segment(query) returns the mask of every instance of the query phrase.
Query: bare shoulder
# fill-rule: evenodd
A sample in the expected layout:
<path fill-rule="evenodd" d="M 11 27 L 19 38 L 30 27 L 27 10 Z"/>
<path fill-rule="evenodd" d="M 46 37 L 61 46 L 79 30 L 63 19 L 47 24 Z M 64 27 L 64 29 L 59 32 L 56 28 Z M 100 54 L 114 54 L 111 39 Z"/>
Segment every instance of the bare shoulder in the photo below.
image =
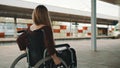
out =
<path fill-rule="evenodd" d="M 32 31 L 40 29 L 46 26 L 44 25 L 37 25 L 33 24 L 32 26 L 31 24 L 30 30 Z"/>

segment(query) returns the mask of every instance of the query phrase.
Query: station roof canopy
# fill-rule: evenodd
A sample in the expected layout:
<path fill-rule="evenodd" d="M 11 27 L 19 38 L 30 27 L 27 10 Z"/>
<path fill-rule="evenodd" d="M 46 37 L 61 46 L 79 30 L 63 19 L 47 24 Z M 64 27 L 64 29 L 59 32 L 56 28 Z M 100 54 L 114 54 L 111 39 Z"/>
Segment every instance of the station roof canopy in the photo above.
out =
<path fill-rule="evenodd" d="M 120 0 L 100 0 L 103 1 L 113 4 L 120 5 Z"/>
<path fill-rule="evenodd" d="M 56 21 L 60 21 L 73 22 L 88 23 L 92 22 L 91 21 L 90 19 L 91 15 L 90 15 L 91 13 L 89 12 L 77 10 L 63 8 L 54 6 L 46 5 L 45 5 L 48 9 L 50 13 L 51 20 Z M 34 7 L 38 5 L 37 3 L 32 3 L 21 1 L 19 2 L 23 5 L 15 4 L 14 2 L 16 1 L 16 2 L 19 0 L 14 0 L 13 2 L 13 3 L 8 3 L 8 1 L 6 5 L 6 3 L 6 1 L 2 0 L 4 1 L 1 2 L 0 6 L 0 16 L 9 17 L 24 18 L 26 18 L 31 19 L 31 15 L 34 8 Z M 103 24 L 110 25 L 114 25 L 118 22 L 116 18 L 115 20 L 114 17 L 100 14 L 98 14 L 97 20 L 97 24 Z M 2 3 L 2 2 L 5 2 L 5 3 Z M 104 17 L 106 18 L 101 18 Z"/>

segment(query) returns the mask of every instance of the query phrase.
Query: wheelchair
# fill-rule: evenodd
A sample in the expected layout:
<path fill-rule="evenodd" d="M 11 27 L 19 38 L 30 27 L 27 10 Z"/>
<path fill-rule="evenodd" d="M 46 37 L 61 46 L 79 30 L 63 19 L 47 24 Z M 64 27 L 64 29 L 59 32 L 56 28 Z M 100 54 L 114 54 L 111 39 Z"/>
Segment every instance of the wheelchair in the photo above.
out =
<path fill-rule="evenodd" d="M 40 60 L 32 67 L 29 62 L 30 61 L 29 58 L 29 52 L 28 54 L 29 49 L 27 47 L 26 52 L 27 53 L 24 53 L 18 56 L 13 62 L 10 67 L 11 68 L 39 68 L 40 65 L 44 65 L 44 67 L 42 68 L 49 68 L 47 67 L 46 66 L 46 62 L 51 60 L 52 59 L 51 56 L 45 56 L 49 53 L 47 53 L 47 49 L 44 50 L 44 52 L 43 59 Z M 65 61 L 60 57 L 59 57 L 61 61 L 61 63 L 62 63 L 64 67 L 60 67 L 63 68 L 71 68 L 69 67 L 68 67 Z M 70 46 L 63 44 L 65 45 L 61 46 L 59 45 L 55 46 L 55 48 L 64 47 L 68 48 Z M 49 66 L 51 63 L 51 66 L 55 66 L 55 65 L 52 61 L 50 64 L 49 62 Z M 53 67 L 48 67 L 51 68 L 55 68 Z"/>

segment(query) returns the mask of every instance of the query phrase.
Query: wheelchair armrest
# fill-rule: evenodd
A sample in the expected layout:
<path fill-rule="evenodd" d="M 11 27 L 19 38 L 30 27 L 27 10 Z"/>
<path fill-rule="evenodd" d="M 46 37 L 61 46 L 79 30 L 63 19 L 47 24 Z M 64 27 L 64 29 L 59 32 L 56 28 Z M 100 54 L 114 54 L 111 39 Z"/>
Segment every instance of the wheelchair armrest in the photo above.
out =
<path fill-rule="evenodd" d="M 55 48 L 64 47 L 69 48 L 71 46 L 68 44 L 59 44 L 54 46 Z"/>

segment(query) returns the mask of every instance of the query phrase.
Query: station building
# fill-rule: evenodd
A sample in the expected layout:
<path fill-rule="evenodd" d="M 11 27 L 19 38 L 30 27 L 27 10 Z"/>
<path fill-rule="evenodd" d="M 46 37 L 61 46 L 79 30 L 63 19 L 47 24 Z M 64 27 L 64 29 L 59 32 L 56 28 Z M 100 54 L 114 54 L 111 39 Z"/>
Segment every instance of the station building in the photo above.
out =
<path fill-rule="evenodd" d="M 51 23 L 53 31 L 54 37 L 55 39 L 70 38 L 76 38 L 91 37 L 91 29 L 90 12 L 84 11 L 75 10 L 63 8 L 61 7 L 52 6 L 48 5 L 44 5 L 48 8 L 51 19 Z M 36 5 L 37 7 L 38 3 L 33 3 L 24 1 L 20 1 L 18 2 L 22 4 L 24 2 L 24 3 L 21 7 L 19 4 L 13 5 L 11 1 L 11 4 L 7 3 L 7 4 L 3 2 L 3 3 L 0 4 L 0 38 L 13 38 L 18 36 L 17 31 L 25 29 L 29 27 L 33 22 L 31 18 L 31 15 L 34 8 Z M 112 32 L 114 31 L 114 27 L 118 22 L 118 20 L 116 19 L 113 18 L 115 17 L 99 14 L 98 13 L 97 24 L 97 29 L 96 27 L 97 32 L 96 33 L 98 37 L 112 37 Z M 102 18 L 100 17 L 110 17 L 108 18 Z M 13 1 L 17 3 L 18 3 L 17 0 Z M 32 5 L 33 7 L 31 7 Z"/>

